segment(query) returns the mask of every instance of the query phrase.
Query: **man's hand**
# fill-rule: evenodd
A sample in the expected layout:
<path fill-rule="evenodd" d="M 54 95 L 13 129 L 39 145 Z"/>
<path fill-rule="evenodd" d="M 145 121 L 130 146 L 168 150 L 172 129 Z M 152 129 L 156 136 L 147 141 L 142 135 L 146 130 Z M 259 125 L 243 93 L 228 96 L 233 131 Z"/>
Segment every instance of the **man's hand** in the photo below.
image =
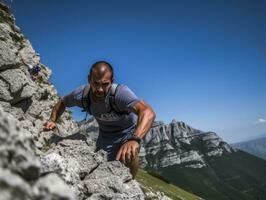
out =
<path fill-rule="evenodd" d="M 139 146 L 138 142 L 134 140 L 131 140 L 127 142 L 121 146 L 119 151 L 118 152 L 116 156 L 116 160 L 120 160 L 124 165 L 126 160 L 130 162 L 134 157 L 138 156 L 138 152 Z"/>
<path fill-rule="evenodd" d="M 52 121 L 48 121 L 44 123 L 43 126 L 43 130 L 45 131 L 54 130 L 52 129 L 56 128 L 56 123 Z"/>

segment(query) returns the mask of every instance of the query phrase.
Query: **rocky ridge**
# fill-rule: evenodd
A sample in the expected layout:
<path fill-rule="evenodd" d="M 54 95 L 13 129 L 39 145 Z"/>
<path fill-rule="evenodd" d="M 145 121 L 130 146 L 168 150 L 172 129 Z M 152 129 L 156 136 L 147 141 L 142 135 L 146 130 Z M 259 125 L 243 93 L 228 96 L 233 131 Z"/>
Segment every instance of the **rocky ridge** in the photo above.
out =
<path fill-rule="evenodd" d="M 40 62 L 40 56 L 35 52 L 30 43 L 21 32 L 21 30 L 16 26 L 14 17 L 7 6 L 0 4 L 0 142 L 1 146 L 0 151 L 0 186 L 1 194 L 0 199 L 8 200 L 19 199 L 101 199 L 144 199 L 144 195 L 137 182 L 133 180 L 127 168 L 117 161 L 107 162 L 105 153 L 101 151 L 96 153 L 94 151 L 94 142 L 80 133 L 79 128 L 72 118 L 70 112 L 65 112 L 58 122 L 58 126 L 55 131 L 43 132 L 43 123 L 49 118 L 53 105 L 57 102 L 59 98 L 55 89 L 49 81 L 51 74 L 51 70 Z M 32 80 L 28 65 L 39 65 L 41 68 L 38 79 Z"/>
<path fill-rule="evenodd" d="M 174 120 L 169 124 L 163 124 L 165 123 L 156 124 L 146 136 L 144 139 L 140 155 L 142 159 L 142 167 L 148 167 L 156 169 L 173 165 L 181 165 L 186 167 L 195 168 L 200 168 L 206 165 L 206 157 L 217 156 L 221 156 L 224 154 L 235 152 L 235 149 L 233 148 L 219 137 L 216 133 L 212 132 L 204 132 L 193 128 L 181 121 L 179 122 Z"/>

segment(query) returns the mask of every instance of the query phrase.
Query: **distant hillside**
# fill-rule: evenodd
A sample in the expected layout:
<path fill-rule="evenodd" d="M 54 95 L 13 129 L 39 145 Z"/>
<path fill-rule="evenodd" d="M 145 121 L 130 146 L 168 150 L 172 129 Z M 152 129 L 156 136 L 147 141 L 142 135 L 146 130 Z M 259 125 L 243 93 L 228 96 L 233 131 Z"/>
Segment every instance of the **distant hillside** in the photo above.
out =
<path fill-rule="evenodd" d="M 146 135 L 143 141 L 143 145 L 140 152 L 141 163 L 144 169 L 155 171 L 167 179 L 172 183 L 188 191 L 208 200 L 262 200 L 266 198 L 266 161 L 244 152 L 236 149 L 227 143 L 214 132 L 204 132 L 193 128 L 183 122 L 172 121 L 169 125 L 162 122 L 155 123 L 150 133 Z"/>
<path fill-rule="evenodd" d="M 261 137 L 263 138 L 260 138 L 252 140 L 236 143 L 232 144 L 233 147 L 240 149 L 254 155 L 264 159 L 266 160 L 266 137 Z"/>
<path fill-rule="evenodd" d="M 208 200 L 266 200 L 266 175 L 265 171 L 266 167 L 266 161 L 241 151 L 239 151 L 231 154 L 219 157 L 212 157 L 208 159 L 208 165 L 201 168 L 191 168 L 180 165 L 175 165 L 157 169 L 157 172 L 168 179 L 173 183 L 189 192 L 196 194 Z"/>

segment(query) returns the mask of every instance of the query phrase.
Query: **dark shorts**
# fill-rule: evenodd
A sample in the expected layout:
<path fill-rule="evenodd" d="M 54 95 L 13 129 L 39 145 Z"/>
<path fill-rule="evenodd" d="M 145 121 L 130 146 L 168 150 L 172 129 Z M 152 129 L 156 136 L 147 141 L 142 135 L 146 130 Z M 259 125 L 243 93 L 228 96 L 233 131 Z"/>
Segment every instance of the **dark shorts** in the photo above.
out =
<path fill-rule="evenodd" d="M 128 138 L 132 137 L 133 131 L 131 131 L 126 133 L 120 134 L 99 134 L 96 144 L 96 151 L 98 151 L 101 149 L 102 149 L 107 152 L 107 157 L 108 161 L 116 160 L 115 159 L 117 154 L 120 148 L 124 143 L 128 141 Z"/>

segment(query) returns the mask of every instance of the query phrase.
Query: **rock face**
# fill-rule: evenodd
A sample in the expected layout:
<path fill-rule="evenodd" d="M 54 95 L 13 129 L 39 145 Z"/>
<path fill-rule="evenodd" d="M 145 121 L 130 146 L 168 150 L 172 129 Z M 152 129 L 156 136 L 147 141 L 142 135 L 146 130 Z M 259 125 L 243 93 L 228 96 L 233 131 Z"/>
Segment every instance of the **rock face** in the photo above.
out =
<path fill-rule="evenodd" d="M 85 135 L 89 138 L 93 140 L 94 141 L 96 141 L 98 137 L 98 133 L 99 129 L 97 121 L 92 117 L 87 120 L 83 120 L 77 123 L 79 127 L 80 132 Z"/>
<path fill-rule="evenodd" d="M 105 151 L 94 153 L 93 150 L 94 150 L 93 146 L 88 146 L 87 142 L 91 142 L 84 137 L 84 140 L 78 139 L 64 139 L 58 143 L 58 145 L 50 149 L 46 154 L 41 156 L 42 169 L 41 172 L 45 174 L 51 172 L 55 172 L 61 176 L 64 180 L 72 189 L 78 195 L 79 199 L 121 199 L 143 199 L 143 194 L 138 185 L 137 182 L 133 181 L 128 168 L 123 167 L 119 161 L 107 162 L 106 161 Z"/>
<path fill-rule="evenodd" d="M 178 122 L 174 120 L 169 124 L 165 124 L 161 122 L 154 124 L 154 126 L 144 139 L 140 154 L 142 167 L 148 167 L 156 169 L 178 164 L 187 167 L 196 168 L 200 168 L 206 165 L 205 158 L 209 156 L 220 156 L 224 154 L 230 153 L 236 151 L 231 147 L 219 137 L 216 133 L 210 132 L 204 132 L 193 128 L 187 125 L 183 122 Z"/>
<path fill-rule="evenodd" d="M 144 199 L 144 195 L 136 181 L 132 180 L 129 170 L 118 161 L 110 162 L 106 162 L 106 155 L 102 152 L 94 152 L 95 144 L 92 140 L 82 135 L 77 124 L 72 119 L 70 112 L 67 111 L 60 117 L 56 131 L 43 132 L 43 124 L 50 116 L 51 110 L 53 106 L 59 99 L 56 91 L 53 86 L 49 81 L 51 70 L 41 63 L 39 55 L 35 52 L 30 43 L 24 36 L 15 24 L 15 20 L 6 6 L 0 3 L 0 156 L 0 189 L 1 191 L 0 200 L 29 199 L 60 199 L 64 200 L 81 199 Z M 28 65 L 39 65 L 41 69 L 37 80 L 33 80 L 30 74 Z"/>
<path fill-rule="evenodd" d="M 1 194 L 0 199 L 6 200 L 21 199 L 66 199 L 70 200 L 75 199 L 75 195 L 57 174 L 49 174 L 41 177 L 41 164 L 38 159 L 34 154 L 34 145 L 29 132 L 22 128 L 20 123 L 11 115 L 5 112 L 0 108 L 0 158 L 0 188 Z"/>
<path fill-rule="evenodd" d="M 43 122 L 49 118 L 52 107 L 58 100 L 57 92 L 48 80 L 52 72 L 47 67 L 40 63 L 40 58 L 33 49 L 30 43 L 23 35 L 15 24 L 14 18 L 7 7 L 1 4 L 0 7 L 0 15 L 1 19 L 0 24 L 0 98 L 0 104 L 6 112 L 10 113 L 21 122 L 22 126 L 30 132 L 34 138 L 34 141 L 40 150 L 45 143 L 45 135 L 42 131 L 43 127 L 42 126 Z M 70 113 L 66 112 L 62 117 L 59 123 L 58 131 L 63 134 L 70 133 L 77 129 L 77 125 L 71 119 Z M 33 81 L 30 76 L 27 64 L 29 64 L 33 66 L 38 64 L 41 68 L 40 77 L 37 81 Z"/>

